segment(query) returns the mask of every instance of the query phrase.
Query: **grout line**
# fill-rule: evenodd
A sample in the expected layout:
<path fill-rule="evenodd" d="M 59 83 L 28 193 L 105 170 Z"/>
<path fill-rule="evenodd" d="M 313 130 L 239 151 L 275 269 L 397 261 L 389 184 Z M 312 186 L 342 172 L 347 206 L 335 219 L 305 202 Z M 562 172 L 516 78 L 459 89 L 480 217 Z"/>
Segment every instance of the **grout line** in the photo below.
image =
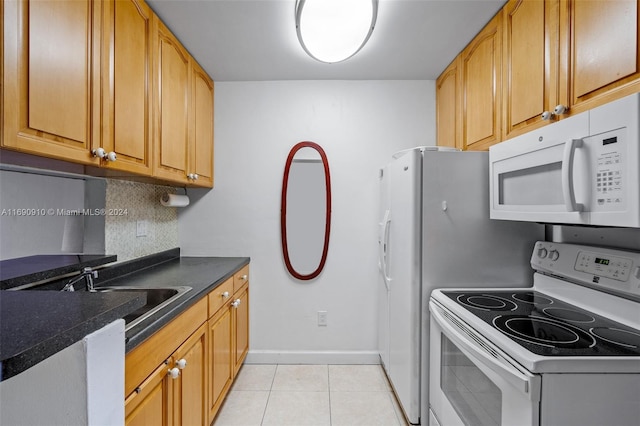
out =
<path fill-rule="evenodd" d="M 271 395 L 272 391 L 273 384 L 275 380 L 275 377 L 277 373 L 278 369 L 278 364 L 276 364 L 275 367 L 274 373 L 269 387 L 267 399 L 260 424 L 262 426 L 265 420 L 265 418 L 267 410 Z"/>
<path fill-rule="evenodd" d="M 331 390 L 330 369 L 330 365 L 327 365 L 327 379 L 328 385 L 327 392 L 328 390 L 329 410 L 329 425 L 331 426 L 332 424 L 332 411 L 331 406 L 332 408 L 331 399 Z"/>

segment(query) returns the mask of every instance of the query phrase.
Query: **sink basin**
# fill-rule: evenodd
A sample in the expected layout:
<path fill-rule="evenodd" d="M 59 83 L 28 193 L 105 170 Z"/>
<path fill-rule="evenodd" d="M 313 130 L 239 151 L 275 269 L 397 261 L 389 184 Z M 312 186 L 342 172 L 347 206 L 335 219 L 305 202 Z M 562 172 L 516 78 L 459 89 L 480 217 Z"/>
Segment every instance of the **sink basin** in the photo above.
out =
<path fill-rule="evenodd" d="M 138 292 L 146 295 L 146 304 L 124 317 L 125 323 L 125 330 L 128 330 L 144 321 L 151 316 L 172 304 L 182 296 L 193 288 L 186 286 L 154 287 L 156 288 L 133 287 L 121 286 L 114 286 L 112 287 L 98 287 L 94 290 L 98 292 Z"/>

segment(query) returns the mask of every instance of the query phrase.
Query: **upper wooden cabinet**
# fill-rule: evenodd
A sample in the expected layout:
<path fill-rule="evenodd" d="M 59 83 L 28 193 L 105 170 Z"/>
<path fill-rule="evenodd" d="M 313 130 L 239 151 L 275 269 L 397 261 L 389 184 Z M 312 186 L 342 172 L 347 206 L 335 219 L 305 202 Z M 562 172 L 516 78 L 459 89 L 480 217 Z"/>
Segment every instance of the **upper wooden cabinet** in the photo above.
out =
<path fill-rule="evenodd" d="M 500 141 L 501 133 L 501 90 L 502 44 L 501 21 L 502 17 L 499 12 L 469 44 L 462 52 L 459 61 L 462 89 L 462 148 L 466 150 L 485 150 L 491 145 Z"/>
<path fill-rule="evenodd" d="M 0 141 L 3 148 L 99 167 L 88 169 L 87 173 L 119 176 L 145 176 L 182 185 L 213 187 L 213 82 L 143 0 L 94 0 L 38 1 L 2 1 L 2 45 L 3 59 L 2 104 L 3 125 Z M 94 153 L 110 154 L 100 159 Z"/>
<path fill-rule="evenodd" d="M 156 104 L 157 130 L 157 149 L 155 155 L 154 176 L 186 185 L 212 187 L 213 183 L 213 82 L 197 63 L 190 57 L 185 49 L 165 25 L 158 22 L 157 53 L 158 94 Z"/>
<path fill-rule="evenodd" d="M 459 66 L 459 61 L 457 57 L 439 77 L 436 82 L 436 121 L 437 145 L 445 147 L 461 148 L 460 110 L 461 101 L 459 97 L 461 88 L 458 68 Z"/>
<path fill-rule="evenodd" d="M 154 176 L 178 182 L 188 182 L 187 177 L 189 129 L 189 107 L 191 84 L 191 77 L 189 65 L 189 56 L 186 50 L 163 23 L 158 22 L 156 49 L 158 94 L 156 101 L 157 148 L 155 153 Z"/>
<path fill-rule="evenodd" d="M 510 0 L 494 18 L 443 72 L 436 83 L 438 145 L 451 146 L 456 119 L 461 116 L 462 141 L 457 146 L 467 149 L 487 149 L 490 145 L 516 136 L 565 117 L 582 112 L 640 90 L 640 32 L 638 28 L 639 0 L 597 0 L 587 1 L 565 0 Z M 453 94 L 453 87 L 461 87 L 462 92 L 459 98 Z M 565 112 L 552 114 L 557 105 L 565 108 Z M 491 49 L 502 48 L 502 56 Z M 541 115 L 546 112 L 549 118 L 545 121 Z M 453 99 L 457 102 L 456 107 L 450 106 Z M 495 33 L 496 26 L 500 36 Z M 452 83 L 455 78 L 459 83 Z"/>
<path fill-rule="evenodd" d="M 143 0 L 110 0 L 103 3 L 104 16 L 103 25 L 104 30 L 103 47 L 105 68 L 102 91 L 104 122 L 101 146 L 107 152 L 116 152 L 117 161 L 106 161 L 102 164 L 107 167 L 142 174 L 151 174 L 151 151 L 153 147 L 152 118 L 151 114 L 153 79 L 152 71 L 153 13 Z"/>
<path fill-rule="evenodd" d="M 188 171 L 192 176 L 193 183 L 199 186 L 213 187 L 213 149 L 214 145 L 213 134 L 213 116 L 214 84 L 212 80 L 202 68 L 192 59 L 192 110 L 191 119 L 190 150 Z"/>
<path fill-rule="evenodd" d="M 576 1 L 560 0 L 560 67 L 561 76 L 559 92 L 562 102 L 570 107 L 570 113 L 581 112 L 633 93 L 640 91 L 640 33 L 638 24 L 639 0 L 595 1 Z"/>
<path fill-rule="evenodd" d="M 503 140 L 547 124 L 541 117 L 545 111 L 551 112 L 559 102 L 558 97 L 558 26 L 559 0 L 534 1 L 510 0 L 503 9 L 503 59 L 504 63 L 503 100 Z"/>
<path fill-rule="evenodd" d="M 4 74 L 3 125 L 2 146 L 30 153 L 87 164 L 98 164 L 98 160 L 91 155 L 93 141 L 100 140 L 100 96 L 95 96 L 100 90 L 101 57 L 91 52 L 100 52 L 101 9 L 98 3 L 83 1 L 3 1 Z"/>

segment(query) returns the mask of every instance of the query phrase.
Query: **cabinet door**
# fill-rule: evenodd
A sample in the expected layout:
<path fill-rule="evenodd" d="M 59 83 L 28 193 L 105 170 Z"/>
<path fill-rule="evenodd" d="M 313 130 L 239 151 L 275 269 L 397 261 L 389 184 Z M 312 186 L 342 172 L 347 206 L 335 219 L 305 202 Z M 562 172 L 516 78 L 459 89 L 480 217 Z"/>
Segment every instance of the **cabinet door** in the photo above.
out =
<path fill-rule="evenodd" d="M 155 52 L 157 64 L 158 79 L 157 83 L 158 93 L 156 104 L 156 136 L 154 176 L 176 182 L 188 183 L 187 176 L 189 129 L 189 106 L 190 78 L 189 54 L 163 23 L 158 21 L 157 39 Z"/>
<path fill-rule="evenodd" d="M 192 131 L 190 141 L 190 159 L 188 171 L 193 177 L 190 179 L 193 185 L 208 187 L 213 187 L 213 157 L 214 153 L 213 148 L 213 112 L 214 90 L 213 81 L 195 61 L 192 61 L 193 72 L 192 77 L 193 81 L 192 94 Z"/>
<path fill-rule="evenodd" d="M 162 363 L 125 401 L 125 424 L 128 426 L 163 426 L 171 424 L 171 416 L 172 408 L 170 403 L 172 396 L 167 364 Z"/>
<path fill-rule="evenodd" d="M 84 0 L 67 1 L 4 1 L 3 21 L 4 31 L 3 85 L 4 93 L 2 143 L 4 147 L 48 157 L 96 165 L 98 160 L 91 156 L 92 143 L 99 140 L 100 118 L 100 106 L 99 93 L 100 71 L 100 55 L 91 53 L 100 51 L 100 3 Z"/>
<path fill-rule="evenodd" d="M 152 43 L 154 29 L 152 19 L 153 14 L 149 7 L 142 0 L 112 0 L 105 3 L 104 12 L 104 63 L 108 64 L 104 74 L 111 77 L 103 79 L 103 105 L 106 124 L 103 128 L 102 147 L 107 151 L 114 151 L 118 157 L 116 161 L 103 162 L 103 166 L 143 174 L 150 174 L 151 170 L 152 122 L 151 118 L 152 98 Z"/>
<path fill-rule="evenodd" d="M 248 284 L 235 295 L 234 296 L 233 318 L 234 332 L 234 375 L 238 372 L 247 354 L 249 346 L 249 289 Z"/>
<path fill-rule="evenodd" d="M 462 114 L 463 136 L 463 149 L 486 150 L 491 145 L 500 141 L 501 93 L 501 13 L 498 13 L 481 31 L 463 51 L 461 57 L 463 95 Z"/>
<path fill-rule="evenodd" d="M 574 112 L 580 112 L 640 90 L 640 47 L 638 25 L 638 0 L 616 0 L 572 1 L 562 0 L 561 5 L 561 42 L 564 50 L 561 56 L 566 74 L 566 85 L 561 92 Z"/>
<path fill-rule="evenodd" d="M 233 377 L 232 350 L 232 313 L 228 304 L 225 304 L 209 321 L 209 329 L 210 359 L 209 363 L 210 369 L 210 373 L 209 420 L 212 420 L 222 402 L 223 396 L 231 384 Z"/>
<path fill-rule="evenodd" d="M 206 355 L 207 341 L 206 322 L 177 350 L 172 358 L 174 363 L 171 367 L 181 368 L 179 377 L 173 381 L 174 389 L 173 397 L 174 417 L 174 425 L 194 426 L 208 424 L 206 410 L 207 406 L 206 389 L 207 359 Z"/>
<path fill-rule="evenodd" d="M 504 78 L 503 83 L 504 90 L 503 99 L 503 139 L 507 139 L 534 129 L 547 123 L 540 118 L 544 111 L 553 111 L 558 102 L 557 94 L 558 62 L 558 17 L 559 9 L 557 0 L 534 1 L 510 0 L 503 9 L 503 42 L 504 46 L 503 63 Z"/>
<path fill-rule="evenodd" d="M 439 77 L 436 82 L 436 119 L 437 145 L 447 147 L 461 148 L 460 125 L 460 120 L 459 116 L 460 108 L 460 89 L 458 59 L 457 57 Z"/>

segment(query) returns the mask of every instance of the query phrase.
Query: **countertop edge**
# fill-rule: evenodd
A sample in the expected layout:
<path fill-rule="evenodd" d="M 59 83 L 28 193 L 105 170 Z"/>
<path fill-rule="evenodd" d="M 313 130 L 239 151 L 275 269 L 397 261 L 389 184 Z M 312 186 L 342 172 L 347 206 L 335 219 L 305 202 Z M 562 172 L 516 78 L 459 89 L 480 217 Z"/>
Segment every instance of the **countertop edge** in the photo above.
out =
<path fill-rule="evenodd" d="M 98 286 L 116 285 L 149 286 L 149 281 L 174 278 L 187 281 L 176 284 L 192 286 L 192 290 L 168 309 L 153 316 L 143 323 L 125 332 L 125 352 L 129 352 L 200 300 L 216 287 L 233 276 L 238 271 L 250 263 L 250 257 L 203 257 L 190 256 L 180 257 L 179 249 L 174 249 L 108 267 L 102 271 Z M 15 348 L 7 349 L 0 360 L 0 382 L 17 375 L 110 323 L 122 318 L 145 304 L 145 296 L 123 291 L 115 293 L 103 293 L 91 294 L 92 300 L 104 301 L 109 308 L 93 308 L 86 319 L 74 322 L 66 319 L 66 327 L 55 323 L 49 331 L 42 324 L 43 319 L 39 317 L 40 332 L 43 336 L 41 340 L 29 336 L 24 344 L 17 343 Z M 79 303 L 85 308 L 83 300 L 90 295 L 83 292 L 65 293 L 42 290 L 26 290 L 10 291 L 2 290 L 0 295 L 6 304 L 1 316 L 3 339 L 13 339 L 12 329 L 26 334 L 31 332 L 26 323 L 18 322 L 29 306 L 44 306 L 43 311 L 51 304 L 51 297 L 61 298 L 68 303 L 69 308 L 78 308 L 72 303 Z M 9 321 L 12 315 L 17 321 Z M 56 306 L 64 311 L 65 306 Z M 12 308 L 11 301 L 17 302 Z M 11 315 L 11 309 L 17 310 Z"/>

